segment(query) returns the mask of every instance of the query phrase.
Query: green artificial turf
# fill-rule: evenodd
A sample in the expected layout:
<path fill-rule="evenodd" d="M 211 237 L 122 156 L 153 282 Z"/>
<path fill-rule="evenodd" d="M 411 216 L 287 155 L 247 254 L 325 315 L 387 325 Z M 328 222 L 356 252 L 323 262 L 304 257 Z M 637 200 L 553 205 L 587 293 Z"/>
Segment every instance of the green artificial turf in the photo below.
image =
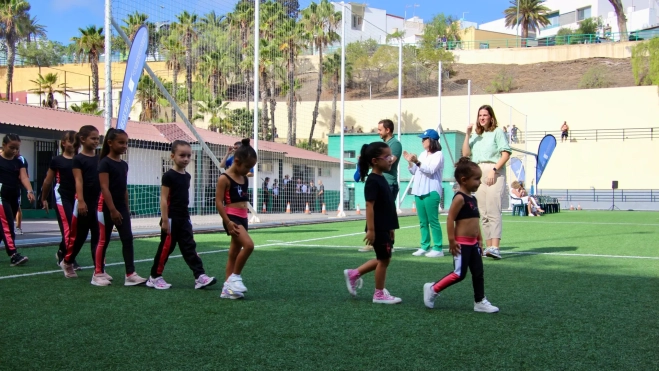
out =
<path fill-rule="evenodd" d="M 378 305 L 371 302 L 374 286 L 373 275 L 367 275 L 357 298 L 351 298 L 345 287 L 342 269 L 354 268 L 374 255 L 355 251 L 362 244 L 364 222 L 343 222 L 254 230 L 250 233 L 257 247 L 242 274 L 248 290 L 245 300 L 220 300 L 221 283 L 204 290 L 194 290 L 193 275 L 181 258 L 171 257 L 163 276 L 174 287 L 166 290 L 122 286 L 123 265 L 110 265 L 106 271 L 116 278 L 111 287 L 90 286 L 91 269 L 80 270 L 78 279 L 65 279 L 54 263 L 55 246 L 19 250 L 31 260 L 23 267 L 10 267 L 7 258 L 0 267 L 0 312 L 5 320 L 0 329 L 0 370 L 273 370 L 478 370 L 658 370 L 659 334 L 656 305 L 659 292 L 659 212 L 565 212 L 538 218 L 504 217 L 503 260 L 485 260 L 486 297 L 502 310 L 497 314 L 474 313 L 471 277 L 443 292 L 432 311 L 423 306 L 422 284 L 437 280 L 452 270 L 452 257 L 434 259 L 411 256 L 419 237 L 416 217 L 402 218 L 396 237 L 396 250 L 386 278 L 388 291 L 404 300 L 400 305 Z M 223 276 L 229 238 L 224 233 L 199 234 L 195 237 L 208 275 Z M 135 239 L 135 260 L 152 259 L 159 239 Z M 111 241 L 106 263 L 122 263 L 120 241 Z M 148 278 L 152 261 L 136 262 L 137 273 Z M 92 265 L 87 245 L 77 259 L 82 266 Z M 51 270 L 56 273 L 22 276 Z"/>

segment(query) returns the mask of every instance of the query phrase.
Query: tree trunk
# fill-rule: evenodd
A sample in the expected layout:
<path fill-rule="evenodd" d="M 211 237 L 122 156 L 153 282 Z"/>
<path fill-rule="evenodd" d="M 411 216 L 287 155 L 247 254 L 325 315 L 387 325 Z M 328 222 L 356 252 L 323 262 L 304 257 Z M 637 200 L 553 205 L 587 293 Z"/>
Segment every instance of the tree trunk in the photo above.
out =
<path fill-rule="evenodd" d="M 172 96 L 175 102 L 176 102 L 177 98 L 177 79 L 179 71 L 179 67 L 173 69 L 172 86 Z M 176 110 L 174 106 L 175 105 L 172 105 L 171 112 L 172 117 L 172 121 L 170 122 L 176 122 Z"/>
<path fill-rule="evenodd" d="M 99 79 L 98 64 L 99 60 L 98 57 L 98 53 L 96 53 L 92 56 L 91 61 L 92 83 L 92 89 L 93 99 L 92 97 L 93 102 L 99 103 Z"/>
<path fill-rule="evenodd" d="M 7 51 L 7 71 L 6 90 L 6 94 L 5 98 L 10 102 L 13 101 L 12 87 L 15 58 L 15 42 L 13 32 L 9 33 L 11 34 L 6 35 L 5 43 Z"/>
<path fill-rule="evenodd" d="M 276 82 L 274 76 L 274 72 L 273 70 L 270 86 L 269 100 L 271 115 L 270 113 L 271 123 L 271 141 L 274 142 L 275 140 L 276 127 L 275 124 L 275 112 L 277 103 L 275 95 L 276 93 Z"/>
<path fill-rule="evenodd" d="M 260 97 L 262 102 L 261 123 L 261 130 L 262 136 L 261 140 L 267 140 L 267 134 L 269 121 L 268 112 L 268 103 L 267 90 L 268 92 L 267 83 L 267 74 L 264 72 L 262 72 L 260 78 L 260 83 L 261 89 L 260 93 L 261 95 Z"/>
<path fill-rule="evenodd" d="M 317 118 L 319 114 L 319 103 L 322 90 L 323 65 L 322 46 L 318 48 L 319 50 L 319 70 L 318 75 L 317 94 L 314 109 L 312 115 L 312 120 L 309 137 L 308 144 L 310 145 L 312 142 L 313 135 L 316 123 L 317 123 Z"/>
<path fill-rule="evenodd" d="M 291 137 L 293 145 L 294 147 L 297 143 L 296 135 L 297 117 L 297 96 L 294 95 L 293 103 L 292 108 L 293 115 L 292 132 Z"/>
<path fill-rule="evenodd" d="M 217 83 L 218 77 L 216 73 L 214 72 L 213 72 L 210 77 L 211 90 L 212 98 L 215 101 L 217 99 L 218 95 Z"/>
<path fill-rule="evenodd" d="M 622 0 L 608 0 L 613 6 L 617 16 L 617 19 L 620 36 L 620 41 L 628 41 L 627 24 L 626 26 L 627 18 L 624 11 L 624 5 L 622 4 Z"/>
<path fill-rule="evenodd" d="M 295 69 L 295 58 L 294 54 L 291 49 L 289 52 L 289 56 L 287 72 L 288 76 L 287 75 L 289 89 L 288 92 L 288 131 L 287 144 L 293 146 L 295 145 L 293 131 L 294 108 L 295 104 L 294 93 L 295 95 L 295 81 L 294 77 Z"/>
<path fill-rule="evenodd" d="M 191 36 L 187 35 L 186 38 L 186 49 L 185 53 L 186 63 L 186 76 L 187 98 L 187 103 L 188 105 L 187 110 L 188 116 L 188 120 L 192 120 L 192 113 L 193 109 L 192 104 L 192 57 L 191 52 L 192 54 L 191 47 L 192 49 L 191 40 Z"/>
<path fill-rule="evenodd" d="M 332 110 L 331 112 L 330 131 L 331 134 L 334 134 L 336 125 L 337 110 L 337 106 L 338 86 L 338 77 L 335 75 L 333 78 L 333 85 L 332 83 L 333 93 Z"/>

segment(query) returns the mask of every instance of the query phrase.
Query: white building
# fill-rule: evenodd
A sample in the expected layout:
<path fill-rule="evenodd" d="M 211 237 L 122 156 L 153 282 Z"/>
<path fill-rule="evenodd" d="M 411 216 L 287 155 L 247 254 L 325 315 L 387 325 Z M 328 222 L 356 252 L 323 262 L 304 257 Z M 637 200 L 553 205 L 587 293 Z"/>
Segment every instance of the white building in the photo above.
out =
<path fill-rule="evenodd" d="M 404 31 L 403 43 L 415 43 L 419 40 L 424 28 L 423 20 L 418 17 L 413 17 L 406 20 L 402 17 L 386 13 L 386 10 L 369 7 L 367 4 L 363 4 L 346 2 L 332 2 L 336 11 L 341 12 L 344 5 L 346 6 L 345 16 L 346 18 L 346 44 L 358 41 L 365 41 L 369 39 L 373 39 L 379 44 L 383 44 L 387 43 L 387 35 L 400 31 Z M 341 26 L 336 32 L 341 33 Z"/>
<path fill-rule="evenodd" d="M 609 0 L 548 0 L 543 4 L 551 10 L 548 17 L 551 22 L 549 26 L 542 28 L 538 34 L 530 32 L 528 37 L 540 39 L 555 36 L 560 28 L 577 29 L 580 21 L 593 17 L 601 17 L 606 33 L 613 32 L 613 38 L 617 39 L 616 33 L 619 32 L 616 13 Z M 628 32 L 643 30 L 659 25 L 659 0 L 623 0 L 627 19 L 627 28 Z M 505 27 L 505 17 L 491 22 L 481 24 L 478 29 L 511 34 L 516 34 L 516 29 Z"/>

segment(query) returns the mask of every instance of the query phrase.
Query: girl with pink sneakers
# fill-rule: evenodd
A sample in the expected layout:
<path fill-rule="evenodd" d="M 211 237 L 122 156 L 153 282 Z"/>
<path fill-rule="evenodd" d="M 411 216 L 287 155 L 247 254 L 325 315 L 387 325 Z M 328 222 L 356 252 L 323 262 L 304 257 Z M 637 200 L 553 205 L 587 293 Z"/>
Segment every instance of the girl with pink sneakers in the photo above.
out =
<path fill-rule="evenodd" d="M 385 289 L 386 273 L 392 254 L 394 239 L 394 230 L 399 228 L 395 202 L 383 173 L 390 170 L 393 162 L 393 158 L 390 147 L 385 142 L 374 142 L 362 147 L 359 160 L 360 178 L 362 182 L 366 179 L 364 190 L 366 205 L 366 235 L 364 239 L 368 245 L 373 246 L 377 258 L 368 261 L 356 269 L 348 269 L 344 270 L 345 281 L 350 294 L 356 297 L 356 289 L 361 288 L 363 275 L 375 270 L 375 292 L 373 298 L 373 303 L 388 304 L 396 304 L 402 302 L 401 298 L 393 296 Z M 373 170 L 368 174 L 369 166 Z"/>

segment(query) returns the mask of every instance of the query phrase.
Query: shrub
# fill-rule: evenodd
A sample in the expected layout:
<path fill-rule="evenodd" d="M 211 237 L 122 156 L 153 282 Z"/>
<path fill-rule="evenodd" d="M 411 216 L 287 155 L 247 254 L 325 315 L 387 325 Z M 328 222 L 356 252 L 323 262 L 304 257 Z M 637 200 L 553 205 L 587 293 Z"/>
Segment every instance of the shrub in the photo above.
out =
<path fill-rule="evenodd" d="M 605 68 L 601 66 L 596 66 L 591 68 L 583 75 L 581 80 L 579 84 L 579 89 L 592 89 L 607 88 L 613 84 L 609 77 Z"/>
<path fill-rule="evenodd" d="M 485 90 L 490 94 L 503 93 L 507 93 L 511 91 L 514 87 L 513 76 L 509 72 L 505 70 L 501 70 L 494 78 L 491 82 L 489 87 Z"/>

